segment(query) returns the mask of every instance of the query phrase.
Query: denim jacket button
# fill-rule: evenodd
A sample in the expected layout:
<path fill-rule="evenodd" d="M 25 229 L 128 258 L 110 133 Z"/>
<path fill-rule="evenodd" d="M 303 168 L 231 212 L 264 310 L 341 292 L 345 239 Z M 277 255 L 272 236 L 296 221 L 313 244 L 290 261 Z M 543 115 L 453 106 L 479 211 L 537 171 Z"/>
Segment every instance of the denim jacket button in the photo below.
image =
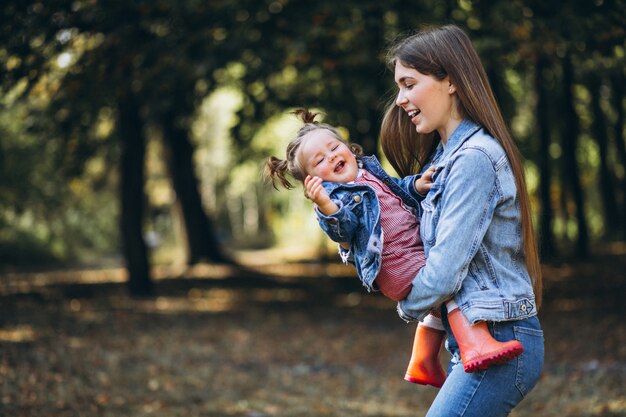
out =
<path fill-rule="evenodd" d="M 521 307 L 521 309 L 524 313 L 527 309 L 527 307 L 524 303 Z"/>
<path fill-rule="evenodd" d="M 359 195 L 355 195 L 354 194 L 353 199 L 356 203 L 359 203 L 361 200 L 361 196 Z"/>

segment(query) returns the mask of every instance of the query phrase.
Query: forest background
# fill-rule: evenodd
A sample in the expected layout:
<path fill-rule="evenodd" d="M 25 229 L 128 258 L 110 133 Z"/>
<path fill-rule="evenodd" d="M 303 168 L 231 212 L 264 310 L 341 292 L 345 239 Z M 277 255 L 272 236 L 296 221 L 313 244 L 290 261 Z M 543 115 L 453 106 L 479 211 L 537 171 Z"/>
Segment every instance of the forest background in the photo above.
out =
<path fill-rule="evenodd" d="M 626 152 L 624 144 L 624 2 L 599 0 L 580 2 L 421 1 L 406 11 L 405 2 L 354 2 L 249 1 L 111 2 L 83 1 L 7 2 L 2 10 L 2 90 L 0 164 L 0 261 L 3 267 L 104 262 L 104 258 L 118 264 L 122 255 L 138 292 L 149 291 L 148 264 L 226 261 L 231 250 L 276 247 L 325 247 L 308 204 L 299 193 L 273 192 L 262 176 L 262 163 L 270 155 L 280 155 L 299 125 L 289 110 L 302 105 L 323 112 L 326 121 L 344 128 L 348 139 L 379 155 L 377 137 L 384 105 L 394 94 L 393 76 L 384 64 L 385 49 L 394 38 L 426 24 L 457 23 L 468 31 L 483 59 L 493 87 L 524 156 L 543 259 L 567 256 L 586 257 L 597 242 L 623 242 L 626 238 Z"/>
<path fill-rule="evenodd" d="M 280 156 L 300 125 L 289 112 L 302 105 L 322 112 L 325 122 L 340 126 L 346 137 L 383 159 L 378 146 L 378 131 L 385 103 L 394 96 L 393 76 L 384 63 L 385 48 L 397 37 L 426 25 L 453 23 L 465 28 L 482 58 L 497 97 L 523 155 L 544 266 L 550 268 L 590 261 L 607 268 L 579 268 L 585 274 L 552 270 L 552 283 L 562 290 L 547 297 L 572 311 L 580 306 L 565 303 L 570 288 L 588 288 L 587 277 L 601 284 L 602 291 L 589 293 L 593 302 L 623 311 L 618 295 L 626 284 L 620 264 L 626 253 L 626 163 L 624 98 L 626 5 L 622 0 L 550 1 L 512 0 L 476 1 L 321 1 L 280 0 L 26 1 L 6 0 L 0 12 L 0 256 L 0 279 L 6 307 L 21 309 L 11 302 L 32 291 L 42 277 L 97 282 L 92 273 L 67 277 L 58 271 L 105 270 L 105 282 L 122 282 L 131 297 L 164 295 L 155 282 L 176 276 L 220 274 L 218 266 L 236 269 L 235 276 L 266 274 L 277 264 L 337 262 L 335 247 L 318 229 L 310 203 L 297 191 L 275 191 L 262 176 L 263 162 L 270 155 Z M 10 325 L 0 340 L 32 336 Z M 75 308 L 81 292 L 68 297 L 68 309 Z M 626 404 L 619 402 L 601 410 L 626 410 Z M 326 268 L 319 275 L 334 276 Z"/>

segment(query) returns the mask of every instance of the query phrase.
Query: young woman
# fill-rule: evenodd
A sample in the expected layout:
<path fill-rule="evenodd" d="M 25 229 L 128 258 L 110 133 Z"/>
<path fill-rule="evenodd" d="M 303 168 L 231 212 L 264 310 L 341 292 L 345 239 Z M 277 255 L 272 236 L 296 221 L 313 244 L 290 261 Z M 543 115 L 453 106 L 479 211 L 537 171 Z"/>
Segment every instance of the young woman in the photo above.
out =
<path fill-rule="evenodd" d="M 502 117 L 480 60 L 467 35 L 459 27 L 448 25 L 419 32 L 402 40 L 388 51 L 388 64 L 393 71 L 398 90 L 397 95 L 386 111 L 381 130 L 381 143 L 385 154 L 400 176 L 429 168 L 434 170 L 432 187 L 422 202 L 421 234 L 426 254 L 426 262 L 412 282 L 411 292 L 398 305 L 399 316 L 410 321 L 421 321 L 430 310 L 452 297 L 465 317 L 472 323 L 487 322 L 494 337 L 499 340 L 519 340 L 525 351 L 515 360 L 474 373 L 463 372 L 462 344 L 448 331 L 448 349 L 452 355 L 448 376 L 426 416 L 506 416 L 534 386 L 539 378 L 544 359 L 543 334 L 537 316 L 541 292 L 541 274 L 521 158 Z M 447 328 L 449 321 L 444 313 L 443 322 Z"/>

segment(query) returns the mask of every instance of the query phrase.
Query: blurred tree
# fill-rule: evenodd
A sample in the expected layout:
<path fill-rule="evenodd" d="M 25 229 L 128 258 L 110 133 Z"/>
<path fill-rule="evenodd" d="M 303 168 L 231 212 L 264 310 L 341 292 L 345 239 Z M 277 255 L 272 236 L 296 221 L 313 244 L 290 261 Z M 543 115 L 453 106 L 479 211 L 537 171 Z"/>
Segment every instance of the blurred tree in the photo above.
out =
<path fill-rule="evenodd" d="M 535 107 L 535 115 L 537 126 L 536 130 L 539 138 L 539 144 L 538 161 L 540 176 L 539 192 L 541 204 L 539 218 L 540 216 L 540 229 L 541 233 L 539 237 L 540 251 L 543 260 L 550 260 L 556 256 L 556 249 L 553 237 L 553 214 L 552 191 L 551 183 L 552 179 L 552 159 L 550 155 L 551 132 L 550 125 L 550 119 L 548 110 L 550 105 L 549 97 L 550 93 L 545 80 L 544 73 L 548 66 L 548 58 L 542 49 L 536 47 L 535 51 L 534 82 L 534 86 L 537 96 L 537 103 Z"/>
<path fill-rule="evenodd" d="M 622 226 L 623 219 L 619 217 L 614 177 L 611 171 L 610 163 L 608 130 L 610 126 L 601 105 L 601 96 L 603 88 L 601 76 L 600 72 L 595 71 L 588 75 L 586 83 L 590 91 L 591 101 L 592 132 L 594 133 L 599 152 L 599 187 L 605 222 L 604 226 L 605 230 L 605 235 L 610 238 L 614 237 L 620 233 Z"/>
<path fill-rule="evenodd" d="M 49 91 L 51 101 L 48 108 L 65 143 L 63 155 L 67 174 L 73 177 L 83 172 L 85 161 L 101 146 L 108 146 L 107 142 L 94 140 L 91 130 L 103 108 L 116 108 L 118 124 L 110 135 L 122 140 L 121 195 L 121 230 L 131 292 L 136 295 L 149 294 L 151 289 L 143 227 L 144 201 L 143 192 L 145 143 L 144 134 L 147 125 L 165 126 L 163 133 L 170 150 L 170 166 L 174 179 L 173 184 L 185 213 L 191 260 L 226 261 L 208 219 L 201 208 L 191 156 L 193 152 L 186 133 L 191 115 L 200 96 L 194 90 L 195 84 L 202 79 L 211 84 L 212 71 L 237 57 L 238 50 L 229 48 L 234 44 L 225 42 L 227 30 L 222 23 L 236 25 L 241 34 L 246 32 L 234 15 L 247 5 L 230 1 L 214 2 L 211 7 L 192 1 L 173 3 L 166 1 L 154 2 L 136 1 L 112 4 L 96 2 L 52 2 L 44 4 L 36 1 L 32 3 L 10 2 L 4 10 L 4 38 L 7 42 L 3 53 L 12 60 L 4 86 L 7 90 L 25 82 L 24 98 L 48 75 L 51 61 L 64 57 L 68 61 L 66 73 L 59 77 L 57 85 Z"/>
<path fill-rule="evenodd" d="M 621 167 L 621 178 L 617 177 L 617 190 L 621 192 L 621 209 L 619 215 L 622 219 L 622 240 L 626 240 L 626 149 L 624 131 L 626 120 L 623 101 L 624 99 L 624 69 L 626 65 L 624 61 L 624 55 L 617 62 L 616 68 L 610 76 L 611 96 L 611 100 L 612 108 L 615 114 L 615 120 L 613 124 L 613 141 L 616 151 L 616 164 Z"/>
<path fill-rule="evenodd" d="M 622 1 L 601 2 L 567 2 L 555 3 L 535 1 L 523 2 L 524 24 L 512 32 L 518 41 L 516 50 L 519 54 L 521 71 L 535 72 L 534 83 L 537 100 L 535 117 L 540 146 L 534 159 L 539 161 L 540 172 L 541 222 L 542 253 L 548 257 L 555 255 L 556 250 L 552 236 L 554 222 L 552 218 L 554 203 L 559 200 L 555 195 L 560 195 L 560 207 L 557 212 L 563 239 L 574 236 L 576 253 L 584 257 L 589 251 L 589 227 L 587 210 L 597 210 L 594 199 L 585 199 L 580 170 L 584 168 L 585 184 L 596 181 L 602 182 L 596 189 L 604 189 L 603 193 L 620 194 L 620 187 L 612 186 L 613 181 L 603 182 L 603 177 L 614 176 L 615 168 L 609 168 L 609 158 L 600 156 L 598 162 L 578 159 L 582 145 L 587 146 L 581 118 L 591 119 L 589 135 L 600 145 L 602 131 L 598 131 L 603 115 L 590 108 L 577 107 L 580 101 L 579 86 L 592 78 L 585 74 L 621 72 L 618 56 L 623 56 L 624 40 L 624 14 Z M 604 216 L 605 228 L 618 227 L 615 221 Z M 606 201 L 605 208 L 612 205 L 610 198 L 600 195 L 597 200 Z M 614 104 L 616 113 L 623 106 Z M 573 233 L 566 232 L 573 229 L 577 232 Z"/>
<path fill-rule="evenodd" d="M 150 276 L 147 254 L 147 248 L 143 236 L 143 218 L 145 197 L 143 192 L 144 174 L 144 159 L 146 151 L 146 141 L 144 135 L 139 106 L 131 92 L 118 96 L 118 114 L 119 132 L 122 142 L 121 169 L 121 216 L 120 220 L 123 251 L 129 275 L 129 287 L 131 295 L 144 296 L 153 294 L 153 285 Z"/>
<path fill-rule="evenodd" d="M 162 139 L 177 203 L 183 215 L 188 246 L 188 261 L 228 261 L 217 235 L 221 224 L 205 214 L 194 164 L 191 127 L 203 99 L 222 86 L 238 88 L 243 98 L 234 128 L 232 169 L 220 179 L 220 188 L 230 187 L 238 172 L 249 171 L 251 161 L 261 160 L 263 148 L 250 145 L 266 121 L 290 108 L 302 106 L 323 109 L 329 122 L 346 127 L 351 140 L 361 143 L 368 153 L 377 153 L 378 128 L 384 100 L 392 98 L 395 89 L 391 72 L 385 67 L 384 54 L 388 41 L 425 23 L 457 23 L 468 30 L 481 55 L 506 118 L 525 122 L 517 133 L 523 153 L 539 165 L 538 186 L 541 208 L 542 246 L 547 253 L 555 253 L 554 230 L 564 239 L 573 228 L 580 254 L 586 252 L 596 223 L 588 225 L 585 210 L 600 211 L 595 198 L 584 199 L 588 183 L 579 181 L 576 169 L 583 169 L 588 182 L 614 177 L 613 185 L 603 183 L 605 195 L 623 196 L 603 205 L 626 214 L 623 167 L 626 162 L 623 133 L 624 1 L 592 2 L 422 1 L 408 9 L 405 2 L 364 0 L 344 2 L 289 0 L 144 1 L 132 0 L 125 2 L 6 0 L 1 12 L 0 47 L 3 92 L 12 98 L 4 106 L 24 105 L 24 129 L 37 139 L 31 150 L 46 142 L 50 163 L 36 175 L 54 171 L 56 181 L 78 184 L 95 160 L 120 166 L 120 231 L 135 293 L 150 292 L 148 253 L 143 236 L 146 205 L 143 188 L 145 144 L 150 131 Z M 21 205 L 19 185 L 30 183 L 34 174 L 7 176 L 17 182 L 0 187 L 0 192 L 12 197 L 3 205 L 7 214 Z M 600 66 L 610 101 L 598 96 L 598 86 L 586 85 L 593 98 L 586 109 L 580 88 Z M 576 160 L 582 146 L 589 146 L 589 136 L 603 147 L 600 164 L 586 157 Z M 261 202 L 259 187 L 240 187 L 241 203 L 253 208 Z M 7 152 L 17 149 L 14 142 L 0 145 L 0 159 L 7 160 Z M 602 122 L 613 124 L 609 133 L 597 136 Z M 92 182 L 117 180 L 101 171 Z M 231 212 L 232 204 L 215 203 L 222 212 Z M 611 226 L 605 213 L 605 230 Z M 37 162 L 26 158 L 32 168 Z"/>
<path fill-rule="evenodd" d="M 573 208 L 576 221 L 577 231 L 576 255 L 582 258 L 589 254 L 589 244 L 587 220 L 585 215 L 584 200 L 584 192 L 581 183 L 579 167 L 577 159 L 577 146 L 579 142 L 580 128 L 579 118 L 576 112 L 574 100 L 574 71 L 571 52 L 568 49 L 562 62 L 563 120 L 563 131 L 561 144 L 564 159 L 563 170 L 564 188 L 571 194 L 574 204 Z"/>
<path fill-rule="evenodd" d="M 210 219 L 206 215 L 203 209 L 196 176 L 194 171 L 193 156 L 194 149 L 188 136 L 189 130 L 175 126 L 176 116 L 165 114 L 162 119 L 163 135 L 167 145 L 167 159 L 174 189 L 177 196 L 177 204 L 180 204 L 185 224 L 186 238 L 188 245 L 188 264 L 196 263 L 203 260 L 217 262 L 232 262 L 223 252 L 218 241 Z"/>
<path fill-rule="evenodd" d="M 109 195 L 101 186 L 111 179 L 107 171 L 100 169 L 101 162 L 113 157 L 116 151 L 114 147 L 96 154 L 69 137 L 64 140 L 55 134 L 57 123 L 56 117 L 46 117 L 51 93 L 58 88 L 59 78 L 66 72 L 62 53 L 64 37 L 58 33 L 58 17 L 44 11 L 44 5 L 19 2 L 6 2 L 0 12 L 2 27 L 0 31 L 0 62 L 2 98 L 2 127 L 7 129 L 2 136 L 2 146 L 6 157 L 0 167 L 2 180 L 0 186 L 4 191 L 0 209 L 2 240 L 9 246 L 7 265 L 28 261 L 28 265 L 36 265 L 48 257 L 43 256 L 44 248 L 59 261 L 90 250 L 96 251 L 108 248 L 107 240 L 117 235 L 109 230 L 109 214 L 113 211 L 108 201 Z M 82 178 L 76 178 L 74 168 L 65 164 L 67 150 L 85 157 L 88 169 Z M 50 7 L 62 15 L 66 5 L 59 2 L 51 2 Z M 93 207 L 98 207 L 102 215 L 94 218 L 88 211 Z M 86 191 L 91 187 L 100 192 L 94 195 Z M 29 250 L 38 246 L 42 249 L 29 254 Z"/>
<path fill-rule="evenodd" d="M 273 48 L 248 49 L 242 57 L 246 69 L 239 82 L 245 95 L 245 104 L 241 110 L 241 119 L 246 121 L 235 128 L 235 138 L 240 141 L 250 138 L 264 121 L 287 108 L 304 107 L 324 109 L 329 122 L 345 127 L 350 133 L 350 139 L 363 145 L 367 153 L 375 153 L 377 149 L 378 124 L 382 113 L 381 98 L 387 95 L 393 83 L 391 76 L 385 76 L 386 69 L 382 59 L 389 26 L 394 28 L 390 31 L 396 34 L 395 19 L 399 2 L 382 3 L 371 0 L 364 0 L 356 7 L 349 2 L 274 2 L 266 23 L 260 28 L 261 36 L 271 38 Z M 240 159 L 249 158 L 244 149 Z"/>

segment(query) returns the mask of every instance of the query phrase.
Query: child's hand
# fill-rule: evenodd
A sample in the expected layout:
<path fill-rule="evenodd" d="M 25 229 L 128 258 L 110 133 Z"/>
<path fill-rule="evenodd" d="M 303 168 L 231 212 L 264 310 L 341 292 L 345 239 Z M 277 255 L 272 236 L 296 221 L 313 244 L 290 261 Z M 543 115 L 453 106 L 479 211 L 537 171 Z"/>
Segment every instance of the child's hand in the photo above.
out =
<path fill-rule="evenodd" d="M 330 201 L 330 199 L 326 191 L 322 185 L 322 179 L 316 176 L 311 176 L 309 175 L 305 178 L 304 183 L 307 197 L 313 201 L 317 206 L 322 205 Z"/>
<path fill-rule="evenodd" d="M 421 195 L 426 195 L 432 187 L 433 183 L 433 176 L 436 170 L 436 166 L 431 165 L 419 178 L 415 180 L 414 185 L 416 191 Z"/>
<path fill-rule="evenodd" d="M 307 197 L 315 203 L 324 214 L 329 215 L 335 213 L 338 209 L 335 203 L 333 203 L 328 194 L 322 185 L 322 179 L 316 176 L 313 177 L 309 175 L 303 180 Z"/>

